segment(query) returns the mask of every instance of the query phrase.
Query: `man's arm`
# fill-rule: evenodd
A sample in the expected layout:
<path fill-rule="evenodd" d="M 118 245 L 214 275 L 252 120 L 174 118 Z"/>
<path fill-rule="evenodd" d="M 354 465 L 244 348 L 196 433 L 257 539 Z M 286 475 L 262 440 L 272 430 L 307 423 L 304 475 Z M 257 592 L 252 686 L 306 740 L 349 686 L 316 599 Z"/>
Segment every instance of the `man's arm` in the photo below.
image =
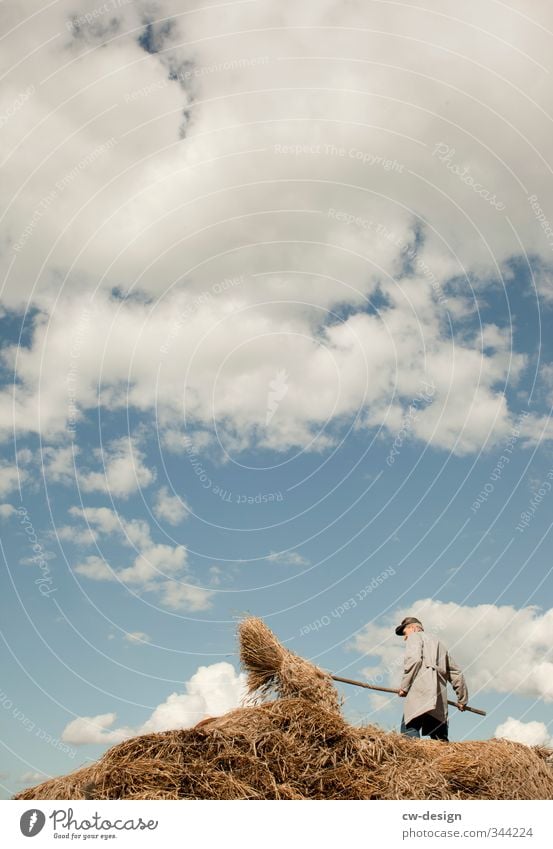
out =
<path fill-rule="evenodd" d="M 468 691 L 464 677 L 459 667 L 448 652 L 447 659 L 447 676 L 453 687 L 457 696 L 458 704 L 463 710 L 468 701 Z"/>
<path fill-rule="evenodd" d="M 421 667 L 422 663 L 422 640 L 419 633 L 415 632 L 407 636 L 404 659 L 404 672 L 400 687 L 400 694 L 407 694 L 412 684 L 414 679 Z"/>

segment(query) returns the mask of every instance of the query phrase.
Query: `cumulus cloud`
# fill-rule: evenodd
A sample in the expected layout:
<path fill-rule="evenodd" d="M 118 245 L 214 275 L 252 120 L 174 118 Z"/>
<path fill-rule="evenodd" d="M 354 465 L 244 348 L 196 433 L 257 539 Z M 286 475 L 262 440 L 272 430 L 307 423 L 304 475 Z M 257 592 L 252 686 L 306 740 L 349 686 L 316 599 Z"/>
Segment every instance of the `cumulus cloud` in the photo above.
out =
<path fill-rule="evenodd" d="M 216 716 L 221 715 L 238 706 L 246 694 L 246 673 L 237 674 L 233 666 L 225 661 L 214 664 L 200 667 L 185 685 L 185 692 L 182 694 L 172 693 L 163 704 L 159 704 L 142 727 L 144 733 L 166 730 L 176 727 L 188 727 L 208 716 Z"/>
<path fill-rule="evenodd" d="M 540 378 L 546 398 L 547 403 L 553 406 L 553 364 L 543 364 L 540 373 Z"/>
<path fill-rule="evenodd" d="M 125 545 L 132 547 L 145 547 L 151 544 L 150 528 L 146 521 L 133 519 L 128 520 L 115 510 L 105 507 L 90 507 L 84 508 L 73 506 L 68 511 L 72 517 L 86 522 L 89 530 L 94 539 L 104 536 L 117 535 Z"/>
<path fill-rule="evenodd" d="M 46 773 L 35 771 L 28 771 L 20 775 L 19 782 L 23 784 L 30 784 L 40 782 L 46 779 L 47 777 Z"/>
<path fill-rule="evenodd" d="M 524 722 L 509 716 L 506 721 L 497 726 L 494 737 L 503 738 L 531 746 L 538 746 L 553 747 L 553 738 L 544 722 L 534 721 Z"/>
<path fill-rule="evenodd" d="M 172 342 L 171 357 L 159 353 L 181 307 L 182 296 L 167 296 L 152 315 L 147 304 L 135 303 L 122 307 L 107 296 L 97 295 L 94 308 L 98 333 L 80 352 L 81 384 L 74 397 L 81 410 L 93 409 L 97 404 L 96 388 L 99 380 L 104 380 L 103 406 L 115 411 L 129 405 L 148 415 L 156 402 L 159 425 L 174 434 L 174 424 L 181 416 L 180 388 L 183 378 L 182 363 L 186 363 L 186 410 L 190 423 L 202 430 L 217 419 L 223 444 L 235 452 L 253 443 L 278 450 L 297 445 L 322 451 L 336 439 L 332 425 L 358 417 L 358 426 L 399 430 L 412 401 L 424 386 L 433 386 L 432 398 L 412 419 L 411 435 L 460 454 L 476 450 L 489 438 L 504 438 L 512 423 L 502 388 L 508 378 L 516 382 L 527 364 L 524 355 L 511 353 L 511 341 L 505 334 L 499 335 L 480 354 L 478 337 L 466 337 L 451 346 L 423 281 L 410 281 L 410 298 L 418 297 L 421 308 L 415 312 L 395 284 L 381 284 L 390 304 L 377 315 L 361 313 L 330 325 L 327 315 L 289 309 L 287 315 L 268 316 L 263 306 L 227 301 L 204 305 L 186 324 L 186 333 L 180 333 Z M 56 434 L 67 425 L 65 387 L 53 365 L 48 367 L 48 350 L 37 360 L 34 346 L 17 354 L 22 385 L 14 409 L 19 428 Z M 78 473 L 84 491 L 108 491 L 124 497 L 154 481 L 135 442 L 123 437 L 95 454 L 102 470 Z M 66 331 L 77 303 L 57 310 L 48 323 L 48 339 L 57 341 L 52 351 L 69 344 Z M 276 406 L 267 425 L 267 399 L 277 365 L 288 373 L 287 393 Z M 42 349 L 45 329 L 38 327 L 36 349 Z M 40 418 L 37 405 L 38 369 L 43 373 L 40 383 Z M 109 332 L 117 314 L 117 336 Z M 98 347 L 105 349 L 102 360 L 97 357 Z M 129 380 L 125 392 L 120 391 L 120 383 Z"/>
<path fill-rule="evenodd" d="M 211 566 L 208 571 L 211 586 L 219 586 L 223 581 L 223 577 L 225 574 L 221 568 L 217 566 Z"/>
<path fill-rule="evenodd" d="M 544 163 L 527 139 L 516 132 L 521 111 L 529 113 L 530 142 L 538 148 L 549 132 L 545 113 L 552 97 L 547 88 L 535 86 L 548 46 L 517 4 L 502 13 L 479 9 L 477 28 L 468 6 L 462 33 L 457 5 L 435 1 L 406 11 L 382 4 L 371 11 L 370 28 L 394 34 L 385 39 L 368 31 L 365 3 L 311 2 L 299 6 L 290 0 L 263 5 L 241 4 L 221 14 L 216 7 L 194 15 L 192 2 L 131 3 L 75 27 L 70 22 L 89 10 L 84 0 L 56 4 L 35 28 L 22 26 L 14 32 L 4 61 L 9 69 L 24 38 L 29 49 L 50 34 L 62 34 L 19 68 L 19 86 L 36 83 L 38 69 L 51 72 L 7 125 L 8 150 L 42 118 L 49 116 L 40 135 L 32 133 L 34 160 L 42 164 L 12 203 L 9 231 L 15 245 L 42 199 L 60 183 L 53 214 L 43 214 L 20 251 L 10 293 L 16 298 L 15 284 L 36 262 L 24 245 L 40 246 L 68 228 L 53 252 L 59 266 L 92 236 L 78 263 L 102 272 L 121 246 L 133 245 L 116 264 L 119 279 L 133 280 L 135 269 L 144 288 L 159 289 L 168 277 L 147 266 L 153 244 L 160 268 L 174 270 L 179 250 L 177 238 L 213 221 L 213 201 L 196 204 L 193 217 L 182 201 L 210 188 L 219 189 L 216 210 L 223 219 L 229 210 L 260 212 L 249 190 L 224 191 L 261 173 L 275 180 L 310 171 L 315 179 L 327 176 L 376 193 L 381 188 L 413 207 L 415 192 L 420 213 L 440 222 L 440 234 L 451 249 L 440 265 L 460 248 L 460 261 L 489 267 L 513 250 L 511 228 L 488 202 L 433 152 L 440 142 L 455 151 L 451 158 L 507 206 L 522 240 L 545 253 L 546 243 L 531 214 L 517 203 L 521 183 L 539 192 Z M 301 199 L 325 197 L 324 186 L 279 186 L 272 199 L 278 203 L 298 194 Z M 234 224 L 234 237 L 253 228 L 262 236 L 287 225 L 259 217 Z M 13 149 L 10 187 L 20 188 L 25 152 Z M 319 153 L 274 150 L 274 143 L 321 145 Z M 35 4 L 23 2 L 10 12 L 13 24 L 20 23 Z M 400 46 L 403 72 L 388 68 L 389 49 Z M 362 158 L 364 154 L 405 165 L 399 172 Z M 109 217 L 104 193 L 93 199 L 93 189 L 111 181 Z M 114 138 L 116 142 L 79 168 L 84 156 Z M 371 82 L 371 122 L 358 122 L 367 109 L 367 82 Z M 406 174 L 406 166 L 434 181 L 428 186 Z M 532 9 L 539 21 L 548 7 L 540 0 Z M 185 111 L 189 116 L 182 145 L 177 144 Z M 318 79 L 319 91 L 306 96 L 303 87 Z M 263 116 L 281 117 L 280 126 L 264 125 Z M 331 127 L 322 118 L 330 105 L 336 123 Z M 330 47 L 352 61 L 328 59 Z M 485 246 L 478 230 L 491 231 L 491 246 Z M 380 249 L 377 257 L 397 254 L 391 245 Z M 277 76 L 283 90 L 267 92 Z M 229 232 L 222 232 L 221 246 L 228 246 Z M 133 145 L 120 142 L 131 131 Z M 149 240 L 137 238 L 147 226 Z M 54 116 L 49 111 L 68 100 Z M 83 195 L 90 202 L 81 210 Z M 318 27 L 315 40 L 309 27 Z"/>
<path fill-rule="evenodd" d="M 529 361 L 512 344 L 507 312 L 501 329 L 478 315 L 478 293 L 511 286 L 513 258 L 538 258 L 537 294 L 550 292 L 551 247 L 528 196 L 547 194 L 541 150 L 547 149 L 552 93 L 541 81 L 549 54 L 544 32 L 532 24 L 522 1 L 502 10 L 478 8 L 478 27 L 471 7 L 435 0 L 413 9 L 381 3 L 370 9 L 359 1 L 240 3 L 221 11 L 184 2 L 132 3 L 90 16 L 88 4 L 76 0 L 47 7 L 34 29 L 22 23 L 35 7 L 30 1 L 2 11 L 5 26 L 14 28 L 5 56 L 6 70 L 17 61 L 18 78 L 9 82 L 6 109 L 27 91 L 4 128 L 9 159 L 2 276 L 6 306 L 21 309 L 29 296 L 37 310 L 29 345 L 3 349 L 3 364 L 17 372 L 16 396 L 6 388 L 0 410 L 0 430 L 8 437 L 13 428 L 54 437 L 100 405 L 114 411 L 129 405 L 144 414 L 159 413 L 158 423 L 173 435 L 185 408 L 188 423 L 202 431 L 217 422 L 224 445 L 236 451 L 255 445 L 282 451 L 294 445 L 323 451 L 336 440 L 335 428 L 359 414 L 358 426 L 398 432 L 423 379 L 435 385 L 433 400 L 412 419 L 409 437 L 458 454 L 471 453 L 504 437 L 513 423 L 504 388 L 519 382 Z M 116 453 L 103 471 L 86 472 L 82 482 L 91 491 L 131 492 L 152 482 L 148 469 Z M 541 0 L 531 10 L 539 21 L 548 19 L 548 5 Z M 286 391 L 274 385 L 277 374 L 286 375 Z M 394 50 L 401 53 L 400 65 L 389 65 Z"/>
<path fill-rule="evenodd" d="M 85 528 L 79 528 L 74 525 L 56 525 L 52 536 L 56 538 L 61 542 L 68 542 L 79 547 L 88 546 L 94 543 L 95 539 L 94 533 L 91 529 Z"/>
<path fill-rule="evenodd" d="M 154 514 L 158 519 L 167 521 L 171 525 L 179 525 L 188 515 L 189 509 L 186 503 L 177 495 L 170 495 L 168 488 L 164 485 L 156 495 L 154 506 Z"/>
<path fill-rule="evenodd" d="M 168 580 L 159 582 L 159 589 L 161 601 L 166 607 L 176 610 L 200 611 L 210 609 L 212 602 L 213 591 L 200 587 L 190 583 L 180 582 L 176 580 Z"/>
<path fill-rule="evenodd" d="M 309 560 L 295 551 L 291 551 L 285 552 L 271 552 L 265 559 L 270 562 L 279 563 L 296 566 L 304 566 L 309 565 Z"/>
<path fill-rule="evenodd" d="M 133 632 L 129 632 L 125 634 L 124 639 L 131 643 L 147 643 L 151 642 L 150 636 L 144 632 L 140 631 Z"/>
<path fill-rule="evenodd" d="M 63 741 L 76 745 L 92 743 L 112 744 L 136 735 L 189 727 L 209 716 L 217 716 L 239 706 L 246 693 L 246 677 L 244 673 L 237 674 L 233 666 L 225 661 L 207 666 L 201 666 L 185 684 L 184 692 L 171 694 L 155 708 L 150 716 L 143 724 L 136 728 L 126 727 L 113 728 L 117 718 L 116 714 L 112 712 L 92 717 L 80 717 L 68 723 L 62 734 Z"/>
<path fill-rule="evenodd" d="M 188 562 L 187 550 L 184 546 L 153 542 L 149 524 L 143 520 L 128 520 L 111 508 L 82 508 L 74 506 L 68 511 L 72 517 L 87 523 L 87 530 L 75 527 L 73 542 L 89 544 L 93 542 L 100 546 L 103 539 L 115 539 L 125 548 L 132 548 L 136 555 L 128 566 L 114 566 L 113 557 L 105 558 L 96 554 L 86 556 L 73 565 L 73 572 L 94 581 L 109 582 L 118 581 L 140 592 L 154 592 L 163 606 L 173 610 L 199 611 L 208 609 L 212 602 L 213 590 L 198 586 L 193 581 Z M 71 539 L 73 526 L 62 526 L 60 538 Z"/>
<path fill-rule="evenodd" d="M 17 490 L 21 482 L 23 482 L 26 478 L 26 471 L 15 465 L 3 464 L 0 467 L 0 496 L 5 496 Z"/>
<path fill-rule="evenodd" d="M 155 473 L 144 464 L 145 456 L 132 438 L 128 437 L 122 437 L 111 441 L 105 449 L 98 449 L 95 453 L 97 459 L 101 461 L 104 469 L 100 472 L 93 471 L 79 475 L 79 484 L 85 492 L 99 491 L 124 498 L 141 489 L 148 487 L 155 479 Z"/>
<path fill-rule="evenodd" d="M 42 466 L 45 477 L 47 483 L 57 483 L 68 484 L 75 480 L 75 460 L 80 450 L 76 444 L 69 446 L 45 446 L 42 451 L 41 456 Z"/>
<path fill-rule="evenodd" d="M 83 716 L 71 721 L 64 729 L 62 735 L 62 741 L 76 745 L 87 743 L 99 744 L 103 743 L 116 744 L 133 735 L 133 729 L 129 727 L 110 730 L 116 719 L 116 713 L 107 713 L 91 717 Z"/>
<path fill-rule="evenodd" d="M 30 464 L 33 458 L 33 454 L 31 450 L 27 448 L 22 449 L 18 450 L 16 456 L 17 460 L 17 464 L 21 466 L 21 465 L 26 466 Z"/>
<path fill-rule="evenodd" d="M 90 555 L 82 561 L 77 563 L 73 567 L 74 572 L 95 581 L 113 581 L 117 580 L 116 575 L 104 559 L 96 555 Z"/>
<path fill-rule="evenodd" d="M 508 605 L 502 606 L 487 604 L 472 606 L 423 599 L 413 603 L 410 607 L 397 610 L 384 624 L 368 623 L 353 640 L 353 647 L 376 661 L 364 670 L 369 679 L 380 675 L 380 680 L 392 681 L 397 685 L 401 676 L 402 641 L 394 635 L 394 626 L 407 615 L 414 615 L 422 621 L 426 630 L 437 633 L 447 646 L 465 673 L 471 698 L 478 692 L 515 693 L 553 702 L 553 609 L 543 611 L 533 606 L 518 609 Z"/>
<path fill-rule="evenodd" d="M 16 508 L 12 505 L 8 503 L 0 504 L 0 519 L 4 520 L 10 518 L 17 513 Z"/>

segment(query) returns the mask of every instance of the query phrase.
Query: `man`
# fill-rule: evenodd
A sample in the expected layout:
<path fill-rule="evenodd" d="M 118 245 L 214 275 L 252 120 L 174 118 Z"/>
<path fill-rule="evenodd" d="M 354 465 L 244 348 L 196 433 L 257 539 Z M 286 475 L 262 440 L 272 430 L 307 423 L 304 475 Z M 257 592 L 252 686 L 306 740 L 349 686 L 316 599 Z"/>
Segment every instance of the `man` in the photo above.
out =
<path fill-rule="evenodd" d="M 400 685 L 399 696 L 406 699 L 401 728 L 401 733 L 411 737 L 429 736 L 433 739 L 448 742 L 448 722 L 447 681 L 451 682 L 457 696 L 457 708 L 463 712 L 468 701 L 468 692 L 463 674 L 445 647 L 435 636 L 425 633 L 421 622 L 416 617 L 406 617 L 395 630 L 396 635 L 402 636 L 406 643 L 404 661 L 404 674 Z"/>

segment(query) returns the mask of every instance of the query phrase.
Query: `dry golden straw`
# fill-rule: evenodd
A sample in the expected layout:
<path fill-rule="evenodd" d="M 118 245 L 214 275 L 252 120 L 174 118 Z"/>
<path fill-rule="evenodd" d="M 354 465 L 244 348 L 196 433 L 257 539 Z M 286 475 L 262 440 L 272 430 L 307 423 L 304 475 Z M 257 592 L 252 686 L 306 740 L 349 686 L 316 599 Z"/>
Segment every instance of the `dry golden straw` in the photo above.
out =
<path fill-rule="evenodd" d="M 342 718 L 339 697 L 328 675 L 282 646 L 260 619 L 247 618 L 239 627 L 241 661 L 248 674 L 249 693 L 258 699 L 274 692 L 276 700 L 245 706 L 192 727 L 136 737 L 110 748 L 98 762 L 21 792 L 13 798 L 51 800 L 104 799 L 553 799 L 553 770 L 546 759 L 552 755 L 549 750 L 496 739 L 447 744 L 428 740 L 414 740 L 372 726 L 354 727 Z"/>

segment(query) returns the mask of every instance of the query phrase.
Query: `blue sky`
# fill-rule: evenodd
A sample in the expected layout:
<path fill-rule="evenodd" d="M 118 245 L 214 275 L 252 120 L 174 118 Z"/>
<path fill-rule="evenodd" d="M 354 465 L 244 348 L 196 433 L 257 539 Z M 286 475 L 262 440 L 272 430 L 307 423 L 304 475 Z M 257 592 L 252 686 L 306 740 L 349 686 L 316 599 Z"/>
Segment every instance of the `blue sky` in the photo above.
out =
<path fill-rule="evenodd" d="M 0 489 L 3 573 L 0 785 L 5 798 L 43 777 L 68 772 L 129 735 L 187 725 L 237 705 L 244 688 L 237 657 L 236 625 L 244 614 L 260 615 L 288 647 L 336 674 L 396 687 L 402 648 L 392 626 L 412 612 L 443 639 L 465 671 L 472 702 L 489 716 L 452 715 L 452 738 L 489 738 L 496 733 L 530 743 L 551 742 L 553 603 L 549 547 L 553 475 L 551 408 L 553 399 L 552 286 L 547 191 L 552 173 L 546 157 L 550 92 L 542 85 L 551 55 L 545 35 L 516 5 L 500 21 L 493 3 L 479 7 L 476 39 L 473 11 L 429 2 L 404 16 L 383 4 L 371 35 L 365 4 L 268 3 L 197 10 L 191 5 L 62 3 L 47 11 L 30 2 L 2 12 L 4 30 L 12 30 L 1 110 L 8 191 L 2 226 Z M 402 708 L 396 699 L 343 687 L 347 718 L 397 729 Z M 535 18 L 545 26 L 552 12 L 538 3 Z"/>

